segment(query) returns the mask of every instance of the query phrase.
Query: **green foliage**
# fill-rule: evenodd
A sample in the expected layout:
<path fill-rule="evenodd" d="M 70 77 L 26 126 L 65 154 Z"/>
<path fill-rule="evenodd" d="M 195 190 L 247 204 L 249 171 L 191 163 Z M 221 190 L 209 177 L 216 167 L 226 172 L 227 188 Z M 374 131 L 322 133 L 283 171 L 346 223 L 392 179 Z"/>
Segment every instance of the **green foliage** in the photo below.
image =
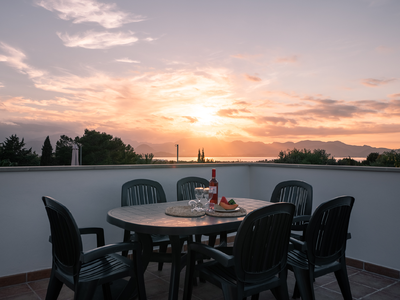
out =
<path fill-rule="evenodd" d="M 133 147 L 124 144 L 121 139 L 105 133 L 101 133 L 94 130 L 85 129 L 84 135 L 80 138 L 76 139 L 77 142 L 82 145 L 82 160 L 84 165 L 100 165 L 123 164 L 134 164 L 139 163 L 141 156 L 135 153 Z M 148 162 L 150 157 L 146 158 Z"/>
<path fill-rule="evenodd" d="M 49 136 L 47 136 L 42 147 L 42 155 L 40 161 L 40 165 L 43 166 L 47 166 L 54 165 L 53 150 L 52 146 L 50 142 Z"/>
<path fill-rule="evenodd" d="M 72 145 L 74 141 L 69 137 L 65 135 L 61 135 L 59 140 L 56 143 L 55 157 L 57 166 L 58 165 L 71 165 L 72 153 Z"/>
<path fill-rule="evenodd" d="M 372 166 L 391 167 L 400 167 L 400 154 L 398 151 L 392 150 L 391 151 L 387 151 L 378 156 L 375 162 L 371 163 Z"/>
<path fill-rule="evenodd" d="M 344 158 L 337 161 L 337 164 L 340 165 L 348 165 L 359 166 L 363 164 L 355 160 L 350 157 L 346 158 Z"/>
<path fill-rule="evenodd" d="M 150 153 L 151 154 L 144 154 L 144 158 L 143 155 L 139 155 L 139 158 L 137 162 L 139 164 L 152 164 L 153 162 L 154 154 Z"/>
<path fill-rule="evenodd" d="M 322 149 L 316 149 L 312 151 L 307 149 L 299 150 L 295 148 L 292 150 L 288 150 L 288 152 L 284 151 L 280 151 L 278 160 L 277 158 L 274 162 L 278 163 L 301 164 L 309 164 L 328 165 L 335 164 L 336 160 L 330 157 L 330 154 L 326 153 L 326 151 Z"/>
<path fill-rule="evenodd" d="M 34 166 L 40 164 L 40 160 L 37 154 L 30 149 L 25 149 L 24 137 L 20 142 L 18 135 L 12 135 L 2 143 L 0 145 L 0 166 Z"/>

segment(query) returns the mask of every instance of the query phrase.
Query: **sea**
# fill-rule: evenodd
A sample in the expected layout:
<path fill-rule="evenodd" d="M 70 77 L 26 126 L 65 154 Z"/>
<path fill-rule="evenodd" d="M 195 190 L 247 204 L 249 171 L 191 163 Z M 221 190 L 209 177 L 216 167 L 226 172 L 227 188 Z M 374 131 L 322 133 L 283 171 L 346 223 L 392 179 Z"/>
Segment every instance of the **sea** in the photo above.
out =
<path fill-rule="evenodd" d="M 206 157 L 205 159 L 213 160 L 216 162 L 253 162 L 264 161 L 266 160 L 271 161 L 278 158 L 279 157 Z M 197 162 L 197 156 L 195 157 L 178 157 L 179 161 L 186 161 L 188 162 L 193 161 Z M 170 160 L 176 161 L 176 157 L 154 157 L 153 160 L 155 160 L 172 161 Z M 350 157 L 353 159 L 360 162 L 366 159 L 365 157 Z M 337 160 L 345 158 L 349 158 L 347 157 L 333 157 Z"/>

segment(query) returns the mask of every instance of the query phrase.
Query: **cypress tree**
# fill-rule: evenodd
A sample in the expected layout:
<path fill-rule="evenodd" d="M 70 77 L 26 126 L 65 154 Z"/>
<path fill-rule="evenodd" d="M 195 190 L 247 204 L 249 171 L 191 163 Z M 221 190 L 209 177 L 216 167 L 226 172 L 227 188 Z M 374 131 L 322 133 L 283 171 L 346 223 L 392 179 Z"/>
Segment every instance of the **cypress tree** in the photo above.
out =
<path fill-rule="evenodd" d="M 53 150 L 52 146 L 50 142 L 49 136 L 47 136 L 42 147 L 42 154 L 40 164 L 42 166 L 46 166 L 53 165 L 53 159 L 52 154 L 53 156 Z"/>

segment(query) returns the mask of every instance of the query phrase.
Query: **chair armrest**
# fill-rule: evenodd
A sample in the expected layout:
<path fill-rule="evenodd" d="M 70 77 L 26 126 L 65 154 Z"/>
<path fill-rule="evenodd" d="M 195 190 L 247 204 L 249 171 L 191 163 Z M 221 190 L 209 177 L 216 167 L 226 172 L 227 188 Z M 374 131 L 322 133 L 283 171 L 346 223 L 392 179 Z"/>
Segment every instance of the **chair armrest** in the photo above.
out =
<path fill-rule="evenodd" d="M 290 246 L 295 248 L 294 249 L 304 252 L 307 250 L 307 246 L 306 242 L 298 240 L 292 237 L 290 237 L 290 243 L 294 246 Z"/>
<path fill-rule="evenodd" d="M 79 228 L 80 233 L 81 235 L 86 234 L 96 234 L 97 242 L 97 247 L 101 247 L 105 245 L 104 230 L 103 228 L 93 227 L 88 227 L 86 228 Z"/>
<path fill-rule="evenodd" d="M 235 256 L 226 254 L 215 248 L 204 244 L 198 243 L 190 243 L 188 247 L 188 251 L 192 251 L 200 253 L 215 260 L 225 267 L 233 266 L 234 264 L 234 257 Z"/>
<path fill-rule="evenodd" d="M 301 216 L 297 216 L 293 217 L 293 222 L 291 223 L 304 222 L 308 222 L 310 220 L 311 216 L 312 215 L 299 215 Z"/>
<path fill-rule="evenodd" d="M 86 263 L 93 260 L 104 256 L 108 254 L 112 254 L 117 252 L 133 250 L 137 250 L 141 251 L 141 244 L 138 242 L 130 242 L 126 243 L 123 242 L 119 243 L 111 244 L 104 246 L 82 253 L 81 258 L 82 263 Z"/>

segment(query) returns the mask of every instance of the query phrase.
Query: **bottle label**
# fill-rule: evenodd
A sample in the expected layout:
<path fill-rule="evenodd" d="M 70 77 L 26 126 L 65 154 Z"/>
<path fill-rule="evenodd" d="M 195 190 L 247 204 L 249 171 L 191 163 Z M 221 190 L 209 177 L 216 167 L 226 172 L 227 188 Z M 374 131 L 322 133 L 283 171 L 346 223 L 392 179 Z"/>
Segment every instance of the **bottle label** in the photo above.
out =
<path fill-rule="evenodd" d="M 212 194 L 210 193 L 214 194 L 217 194 L 217 186 L 209 186 L 209 193 Z"/>

